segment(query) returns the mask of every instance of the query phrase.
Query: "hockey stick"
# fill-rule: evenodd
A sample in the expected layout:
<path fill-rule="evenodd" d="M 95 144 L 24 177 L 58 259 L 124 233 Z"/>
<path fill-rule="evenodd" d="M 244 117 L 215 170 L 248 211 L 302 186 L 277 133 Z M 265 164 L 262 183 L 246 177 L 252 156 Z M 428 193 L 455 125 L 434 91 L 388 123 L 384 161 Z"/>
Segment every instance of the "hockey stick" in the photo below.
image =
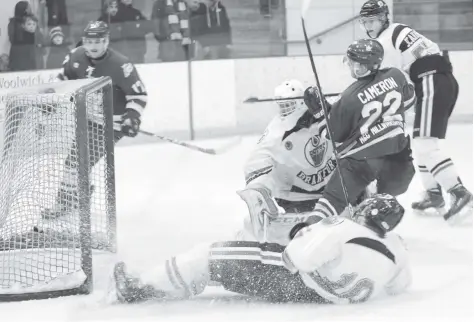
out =
<path fill-rule="evenodd" d="M 348 209 L 351 216 L 353 215 L 353 210 L 352 206 L 349 201 L 348 193 L 340 167 L 340 161 L 337 153 L 337 149 L 334 139 L 333 141 L 332 131 L 330 127 L 328 109 L 327 111 L 326 100 L 322 96 L 322 92 L 320 83 L 319 79 L 315 65 L 313 56 L 305 24 L 305 15 L 307 12 L 310 5 L 311 0 L 303 0 L 302 7 L 301 16 L 301 20 L 304 37 L 305 42 L 310 62 L 315 79 L 316 83 L 316 87 L 319 92 L 320 103 L 325 117 L 327 126 L 327 130 L 334 152 L 336 166 L 340 179 L 345 200 L 348 206 Z"/>
<path fill-rule="evenodd" d="M 205 148 L 198 146 L 176 139 L 163 136 L 150 132 L 143 130 L 139 130 L 139 133 L 149 136 L 154 137 L 167 142 L 188 148 L 197 151 L 208 154 L 215 155 L 221 154 L 226 152 L 240 143 L 241 139 L 234 140 L 221 147 L 217 148 Z"/>
<path fill-rule="evenodd" d="M 267 102 L 278 101 L 282 99 L 280 98 L 260 98 L 252 96 L 248 97 L 243 103 L 254 103 Z M 337 93 L 330 93 L 323 96 L 328 97 L 335 97 L 341 94 Z M 285 98 L 285 100 L 298 99 L 302 99 L 305 97 L 301 96 L 299 96 L 297 97 Z"/>

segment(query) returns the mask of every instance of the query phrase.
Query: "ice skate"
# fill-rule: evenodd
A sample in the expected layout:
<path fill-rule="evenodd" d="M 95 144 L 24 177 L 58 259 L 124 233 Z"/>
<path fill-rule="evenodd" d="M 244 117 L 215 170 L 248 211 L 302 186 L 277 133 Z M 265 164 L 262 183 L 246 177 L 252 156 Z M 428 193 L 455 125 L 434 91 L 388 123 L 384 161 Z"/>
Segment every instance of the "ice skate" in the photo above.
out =
<path fill-rule="evenodd" d="M 444 216 L 444 219 L 451 224 L 456 225 L 472 221 L 473 196 L 464 186 L 458 185 L 450 190 L 449 192 L 451 195 L 452 200 L 450 209 L 448 211 Z"/>
<path fill-rule="evenodd" d="M 155 289 L 152 285 L 146 285 L 141 282 L 139 278 L 133 277 L 126 272 L 126 266 L 124 262 L 119 262 L 114 266 L 113 277 L 113 281 L 115 288 L 115 294 L 119 302 L 124 303 L 135 303 L 142 302 L 154 299 L 161 299 L 165 297 L 165 293 Z"/>
<path fill-rule="evenodd" d="M 422 200 L 418 201 L 412 203 L 412 208 L 416 214 L 423 216 L 442 216 L 446 214 L 445 201 L 440 187 L 438 186 L 437 188 L 431 189 L 425 192 L 424 198 Z"/>

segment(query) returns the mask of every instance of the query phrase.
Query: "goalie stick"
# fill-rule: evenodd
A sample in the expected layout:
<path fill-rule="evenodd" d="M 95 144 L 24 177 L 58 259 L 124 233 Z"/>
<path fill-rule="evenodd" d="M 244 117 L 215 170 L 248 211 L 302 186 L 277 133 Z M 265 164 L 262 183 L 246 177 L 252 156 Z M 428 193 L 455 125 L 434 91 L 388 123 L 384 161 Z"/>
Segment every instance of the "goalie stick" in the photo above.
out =
<path fill-rule="evenodd" d="M 244 103 L 252 103 L 269 102 L 283 100 L 280 98 L 260 98 L 252 96 L 251 96 L 244 100 L 243 104 Z M 326 97 L 335 97 L 341 94 L 339 93 L 331 93 L 323 95 Z M 304 99 L 304 97 L 303 96 L 299 96 L 297 97 L 285 98 L 285 100 L 300 99 Z"/>
<path fill-rule="evenodd" d="M 238 138 L 229 142 L 225 145 L 218 148 L 206 148 L 198 146 L 176 139 L 163 136 L 150 132 L 143 130 L 139 130 L 139 133 L 149 136 L 154 137 L 167 142 L 188 148 L 189 149 L 197 151 L 208 154 L 215 155 L 221 154 L 226 152 L 237 145 L 242 139 Z"/>
<path fill-rule="evenodd" d="M 340 162 L 339 157 L 337 153 L 337 149 L 334 139 L 333 141 L 332 131 L 330 127 L 328 109 L 327 111 L 326 101 L 323 97 L 322 91 L 312 52 L 305 24 L 305 16 L 310 6 L 311 0 L 303 0 L 302 7 L 301 16 L 301 20 L 304 37 L 305 42 L 310 62 L 315 79 L 316 83 L 316 87 L 320 94 L 319 96 L 320 102 L 326 121 L 327 126 L 327 130 L 331 144 L 333 148 L 335 157 L 336 168 L 338 172 L 340 179 L 345 200 L 347 204 L 349 212 L 352 217 L 353 214 L 353 209 L 351 204 L 350 204 L 347 190 L 342 173 L 340 169 Z"/>

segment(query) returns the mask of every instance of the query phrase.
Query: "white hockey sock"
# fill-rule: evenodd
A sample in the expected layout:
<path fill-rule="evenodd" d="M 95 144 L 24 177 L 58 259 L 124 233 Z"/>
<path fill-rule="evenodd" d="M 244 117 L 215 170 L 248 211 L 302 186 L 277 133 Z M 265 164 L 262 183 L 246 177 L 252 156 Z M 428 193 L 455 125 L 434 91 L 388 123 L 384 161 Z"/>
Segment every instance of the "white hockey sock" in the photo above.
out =
<path fill-rule="evenodd" d="M 461 183 L 453 162 L 450 158 L 443 156 L 439 150 L 433 153 L 429 161 L 427 159 L 425 162 L 431 174 L 434 178 L 441 186 L 444 190 L 448 191 L 457 185 Z"/>
<path fill-rule="evenodd" d="M 315 206 L 314 211 L 319 216 L 324 219 L 328 217 L 337 216 L 338 214 L 336 210 L 332 204 L 325 198 L 320 198 Z"/>
<path fill-rule="evenodd" d="M 461 183 L 453 162 L 450 158 L 444 155 L 439 148 L 438 138 L 414 138 L 414 144 L 415 152 L 421 179 L 426 190 L 436 188 L 437 182 L 446 192 Z"/>
<path fill-rule="evenodd" d="M 141 281 L 146 284 L 152 285 L 158 290 L 165 292 L 169 298 L 174 298 L 183 299 L 192 297 L 201 293 L 209 282 L 209 267 L 208 269 L 210 246 L 207 244 L 197 246 L 185 253 L 171 258 L 167 260 L 163 263 L 148 270 L 140 275 Z"/>
<path fill-rule="evenodd" d="M 436 181 L 426 165 L 418 164 L 418 171 L 422 184 L 426 191 L 427 190 L 436 189 L 438 186 L 438 182 Z"/>

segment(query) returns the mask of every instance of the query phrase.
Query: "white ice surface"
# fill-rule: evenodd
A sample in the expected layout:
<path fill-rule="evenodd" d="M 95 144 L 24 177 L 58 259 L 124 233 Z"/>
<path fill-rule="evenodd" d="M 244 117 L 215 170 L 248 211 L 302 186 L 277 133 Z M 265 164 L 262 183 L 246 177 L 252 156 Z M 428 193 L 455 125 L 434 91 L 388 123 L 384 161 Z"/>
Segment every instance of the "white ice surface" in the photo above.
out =
<path fill-rule="evenodd" d="M 117 258 L 123 259 L 134 265 L 148 265 L 182 251 L 199 242 L 225 238 L 236 229 L 246 208 L 234 192 L 245 184 L 240 167 L 256 137 L 246 137 L 239 146 L 224 155 L 210 156 L 169 144 L 156 144 L 120 147 L 116 150 L 118 229 L 118 257 L 99 253 L 94 257 L 95 290 L 92 295 L 16 303 L 0 303 L 0 321 L 204 321 L 208 322 L 239 321 L 275 322 L 280 321 L 400 321 L 404 320 L 439 321 L 456 321 L 473 320 L 473 286 L 472 227 L 450 227 L 439 218 L 418 218 L 408 211 L 398 231 L 406 240 L 411 251 L 414 282 L 408 293 L 384 300 L 351 306 L 279 305 L 251 302 L 211 287 L 200 297 L 192 301 L 168 303 L 151 303 L 136 305 L 107 305 L 104 300 L 112 265 Z M 442 145 L 452 156 L 467 187 L 473 190 L 473 142 L 471 125 L 456 125 L 449 128 L 448 139 Z M 408 210 L 409 203 L 422 189 L 416 177 L 408 193 L 400 198 Z M 199 142 L 203 146 L 220 145 L 225 139 Z"/>

